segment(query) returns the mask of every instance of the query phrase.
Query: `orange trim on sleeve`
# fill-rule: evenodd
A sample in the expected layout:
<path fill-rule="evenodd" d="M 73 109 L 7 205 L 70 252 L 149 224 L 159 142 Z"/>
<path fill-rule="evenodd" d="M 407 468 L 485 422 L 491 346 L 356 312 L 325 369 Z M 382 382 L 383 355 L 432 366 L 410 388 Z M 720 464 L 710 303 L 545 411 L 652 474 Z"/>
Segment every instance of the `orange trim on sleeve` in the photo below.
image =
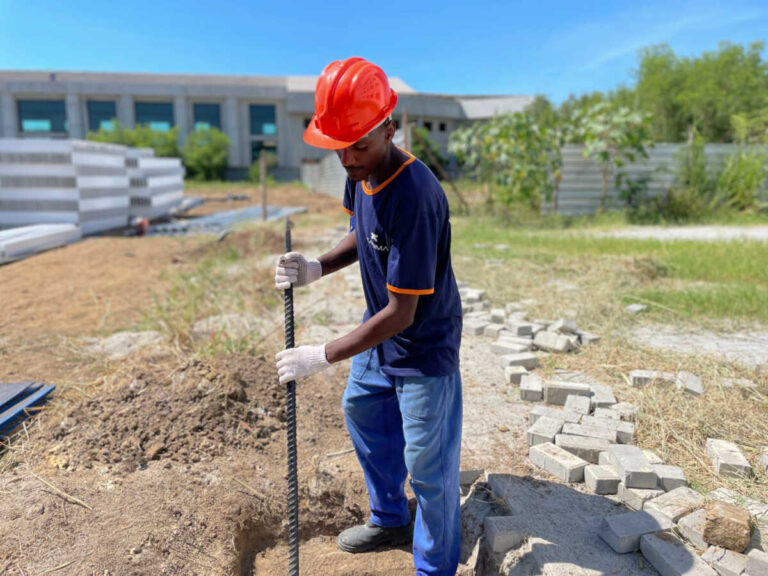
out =
<path fill-rule="evenodd" d="M 387 289 L 392 292 L 400 294 L 423 295 L 430 295 L 435 292 L 434 288 L 430 289 L 423 289 L 419 290 L 413 289 L 405 289 L 392 286 L 387 283 Z"/>
<path fill-rule="evenodd" d="M 347 213 L 348 215 L 353 216 L 354 216 L 354 212 L 352 211 L 351 211 L 344 206 L 342 205 L 341 207 L 343 211 Z"/>
<path fill-rule="evenodd" d="M 405 150 L 398 147 L 399 150 L 410 157 L 396 170 L 396 172 L 381 184 L 373 189 L 368 188 L 364 180 L 361 183 L 362 188 L 366 195 L 373 195 L 380 191 L 385 187 L 401 173 L 404 168 L 416 160 L 416 157 Z"/>

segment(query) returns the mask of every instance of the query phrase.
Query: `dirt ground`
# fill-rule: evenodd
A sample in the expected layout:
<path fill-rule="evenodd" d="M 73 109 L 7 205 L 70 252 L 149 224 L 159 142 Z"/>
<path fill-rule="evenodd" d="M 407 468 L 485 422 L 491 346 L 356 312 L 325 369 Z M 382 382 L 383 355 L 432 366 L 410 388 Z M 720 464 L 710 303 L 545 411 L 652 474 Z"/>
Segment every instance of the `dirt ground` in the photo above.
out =
<path fill-rule="evenodd" d="M 221 243 L 207 237 L 171 238 L 94 238 L 0 268 L 0 382 L 34 380 L 58 384 L 56 392 L 46 408 L 17 433 L 0 461 L 0 574 L 140 575 L 151 574 L 206 575 L 285 574 L 287 563 L 285 418 L 283 388 L 279 386 L 272 358 L 281 345 L 281 306 L 274 307 L 269 318 L 278 330 L 237 352 L 209 355 L 205 347 L 163 346 L 144 348 L 116 360 L 87 353 L 86 341 L 141 327 L 157 302 L 175 291 L 177 277 L 196 273 L 196 265 L 210 255 L 236 249 L 242 258 L 222 272 L 231 277 L 269 273 L 281 246 L 271 235 L 249 230 L 232 234 Z M 340 553 L 334 542 L 340 530 L 365 520 L 368 508 L 364 482 L 345 429 L 340 405 L 349 363 L 342 363 L 301 384 L 298 391 L 298 427 L 302 573 L 396 575 L 412 572 L 412 557 L 407 547 L 361 557 Z M 298 343 L 318 342 L 351 329 L 361 318 L 364 303 L 359 295 L 350 298 L 345 279 L 340 275 L 296 296 Z M 295 246 L 310 253 L 324 251 L 343 234 L 343 215 L 336 230 L 313 224 L 313 215 L 336 214 L 339 201 L 291 189 L 282 191 L 279 202 L 313 207 L 295 233 Z M 502 446 L 507 433 L 494 430 L 468 433 L 470 444 L 486 443 L 488 431 Z M 231 202 L 210 202 L 204 209 L 237 207 Z M 262 283 L 249 298 L 274 288 Z M 482 464 L 469 449 L 469 464 Z"/>
<path fill-rule="evenodd" d="M 278 383 L 273 357 L 283 346 L 282 303 L 273 285 L 273 265 L 282 250 L 282 223 L 252 224 L 221 239 L 213 237 L 97 237 L 0 268 L 0 382 L 34 380 L 58 385 L 49 405 L 17 432 L 0 456 L 0 575 L 285 575 L 288 567 L 284 390 Z M 413 573 L 411 552 L 406 547 L 357 556 L 340 553 L 334 541 L 340 530 L 365 520 L 368 508 L 364 482 L 343 422 L 341 403 L 349 362 L 343 362 L 299 384 L 297 393 L 302 574 L 391 576 Z M 508 387 L 488 337 L 463 336 L 461 355 L 464 402 L 462 468 L 525 476 L 531 474 L 525 434 L 530 406 L 520 401 L 516 388 Z M 344 334 L 360 322 L 364 306 L 356 270 L 352 268 L 296 292 L 297 344 L 319 344 Z M 652 359 L 658 369 L 675 369 L 680 359 L 622 348 L 614 336 L 601 347 L 543 360 L 544 376 L 558 369 L 583 370 L 612 385 L 620 399 L 642 402 L 620 376 Z M 345 234 L 345 220 L 337 199 L 313 194 L 299 187 L 281 186 L 270 193 L 270 203 L 307 206 L 310 212 L 295 217 L 294 248 L 312 257 L 332 247 Z M 521 261 L 514 270 L 514 283 L 542 300 L 535 311 L 538 317 L 554 317 L 569 309 L 598 304 L 571 290 L 544 301 L 546 277 L 526 271 L 538 264 Z M 261 202 L 253 187 L 226 186 L 221 191 L 191 188 L 187 193 L 210 198 L 198 213 L 232 209 Z M 103 356 L 92 343 L 134 333 L 160 335 L 163 344 L 131 348 L 123 355 Z M 463 510 L 465 559 L 493 502 L 481 501 L 476 515 L 470 506 Z M 486 274 L 497 265 L 462 256 L 453 259 L 466 280 Z M 641 447 L 656 448 L 658 430 L 641 428 Z M 245 319 L 252 330 L 245 337 L 228 332 L 232 320 Z M 486 287 L 497 305 L 508 273 Z M 227 194 L 250 193 L 249 201 L 227 201 Z M 688 411 L 710 424 L 703 406 Z M 752 377 L 745 369 L 731 371 L 725 375 Z"/>

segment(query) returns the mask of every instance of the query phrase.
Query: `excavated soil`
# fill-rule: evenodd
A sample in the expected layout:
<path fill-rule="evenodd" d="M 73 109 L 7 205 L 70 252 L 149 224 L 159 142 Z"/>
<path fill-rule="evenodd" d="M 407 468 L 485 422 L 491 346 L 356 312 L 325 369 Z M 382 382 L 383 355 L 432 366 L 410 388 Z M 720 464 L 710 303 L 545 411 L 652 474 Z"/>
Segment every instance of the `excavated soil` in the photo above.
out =
<path fill-rule="evenodd" d="M 58 452 L 68 454 L 66 467 L 71 469 L 96 467 L 102 463 L 110 472 L 113 468 L 127 472 L 145 469 L 149 460 L 170 461 L 186 464 L 212 460 L 233 448 L 263 450 L 283 427 L 286 420 L 284 405 L 284 390 L 273 377 L 273 367 L 266 364 L 264 359 L 245 356 L 228 356 L 220 358 L 188 361 L 170 371 L 152 366 L 135 369 L 121 385 L 74 403 L 45 426 L 50 439 L 58 442 Z"/>
<path fill-rule="evenodd" d="M 254 557 L 286 539 L 285 436 L 285 390 L 277 382 L 272 364 L 261 357 L 237 354 L 213 359 L 185 361 L 170 369 L 154 367 L 132 369 L 113 385 L 94 391 L 92 395 L 41 416 L 33 432 L 35 451 L 0 477 L 0 532 L 5 535 L 0 548 L 0 568 L 36 574 L 59 567 L 63 574 L 254 574 Z M 348 452 L 336 456 L 346 439 L 338 414 L 341 390 L 338 373 L 301 394 L 298 411 L 300 456 L 301 538 L 329 537 L 362 520 L 366 493 Z"/>

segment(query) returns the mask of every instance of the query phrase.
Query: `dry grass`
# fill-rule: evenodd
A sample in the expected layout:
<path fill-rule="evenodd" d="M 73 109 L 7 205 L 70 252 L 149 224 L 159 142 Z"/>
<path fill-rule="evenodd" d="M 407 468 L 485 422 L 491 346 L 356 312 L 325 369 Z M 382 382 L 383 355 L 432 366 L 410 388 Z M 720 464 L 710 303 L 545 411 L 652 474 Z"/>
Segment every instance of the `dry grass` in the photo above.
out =
<path fill-rule="evenodd" d="M 503 307 L 505 302 L 526 299 L 536 300 L 527 309 L 529 317 L 554 320 L 565 315 L 572 315 L 584 330 L 602 335 L 600 345 L 585 347 L 575 354 L 551 355 L 543 361 L 542 372 L 545 377 L 560 369 L 584 372 L 612 387 L 619 401 L 630 401 L 639 408 L 636 443 L 657 453 L 665 462 L 682 467 L 692 487 L 705 493 L 720 487 L 726 487 L 741 495 L 768 502 L 768 474 L 759 470 L 757 459 L 761 447 L 768 444 L 768 374 L 708 355 L 689 356 L 640 346 L 631 341 L 631 330 L 649 321 L 647 316 L 630 316 L 624 310 L 626 302 L 620 295 L 628 287 L 648 286 L 656 282 L 657 272 L 653 263 L 630 257 L 589 256 L 542 258 L 512 258 L 501 262 L 465 254 L 453 257 L 457 277 L 486 290 L 494 306 Z M 739 445 L 756 470 L 756 477 L 748 480 L 720 478 L 716 476 L 704 449 L 708 437 L 727 439 Z M 628 373 L 635 369 L 653 369 L 667 371 L 687 370 L 701 376 L 706 391 L 702 397 L 695 397 L 669 386 L 656 385 L 638 389 L 629 386 Z M 728 323 L 720 319 L 698 318 L 694 321 L 673 309 L 657 306 L 652 320 L 689 328 L 723 329 Z M 728 388 L 721 385 L 722 378 L 745 378 L 756 382 L 756 389 Z"/>

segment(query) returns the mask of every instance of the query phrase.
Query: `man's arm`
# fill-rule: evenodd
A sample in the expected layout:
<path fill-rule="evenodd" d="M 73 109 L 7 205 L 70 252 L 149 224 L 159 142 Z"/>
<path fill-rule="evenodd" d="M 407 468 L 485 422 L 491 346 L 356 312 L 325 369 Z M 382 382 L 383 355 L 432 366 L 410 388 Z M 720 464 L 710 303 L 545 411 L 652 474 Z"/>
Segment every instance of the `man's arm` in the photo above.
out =
<path fill-rule="evenodd" d="M 315 374 L 327 368 L 333 363 L 360 353 L 377 345 L 409 327 L 413 322 L 418 302 L 419 295 L 393 293 L 389 291 L 389 303 L 378 313 L 347 335 L 325 345 L 311 346 L 302 346 L 281 351 L 276 356 L 279 379 L 282 384 Z"/>
<path fill-rule="evenodd" d="M 321 263 L 323 276 L 331 274 L 343 268 L 352 264 L 358 260 L 356 237 L 356 233 L 353 229 L 335 248 L 319 257 L 318 260 Z"/>
<path fill-rule="evenodd" d="M 353 356 L 381 343 L 406 329 L 413 323 L 418 303 L 419 296 L 411 294 L 400 294 L 389 291 L 389 300 L 387 305 L 380 311 L 347 335 L 326 344 L 325 351 L 327 361 L 333 363 Z"/>

